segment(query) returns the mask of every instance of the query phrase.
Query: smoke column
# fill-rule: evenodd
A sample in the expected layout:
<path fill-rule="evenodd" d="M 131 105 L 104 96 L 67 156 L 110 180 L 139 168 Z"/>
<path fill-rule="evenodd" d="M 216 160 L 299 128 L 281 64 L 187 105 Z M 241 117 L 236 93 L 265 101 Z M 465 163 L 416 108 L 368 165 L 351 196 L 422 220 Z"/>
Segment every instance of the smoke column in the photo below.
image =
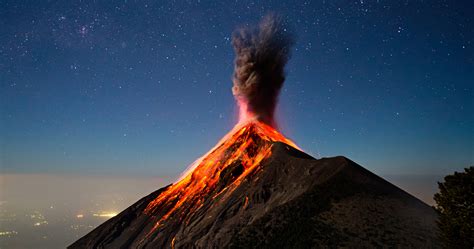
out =
<path fill-rule="evenodd" d="M 238 103 L 240 111 L 239 114 L 241 122 L 250 119 L 255 118 L 266 123 L 276 128 L 274 117 L 275 108 L 278 100 L 278 95 L 285 79 L 285 75 L 284 68 L 290 56 L 290 50 L 294 42 L 292 34 L 288 30 L 282 18 L 274 14 L 270 14 L 263 18 L 257 27 L 246 27 L 238 29 L 233 33 L 232 42 L 236 55 L 232 92 Z"/>

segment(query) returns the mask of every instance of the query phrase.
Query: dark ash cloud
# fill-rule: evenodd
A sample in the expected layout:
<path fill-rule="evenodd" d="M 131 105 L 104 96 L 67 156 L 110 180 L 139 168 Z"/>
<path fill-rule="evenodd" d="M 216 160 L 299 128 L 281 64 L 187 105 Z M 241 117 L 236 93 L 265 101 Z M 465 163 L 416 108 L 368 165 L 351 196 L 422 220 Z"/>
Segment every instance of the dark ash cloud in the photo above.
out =
<path fill-rule="evenodd" d="M 294 42 L 293 36 L 282 18 L 274 14 L 269 14 L 263 18 L 257 26 L 253 27 L 246 27 L 238 29 L 233 33 L 232 42 L 236 55 L 232 90 L 240 108 L 240 120 L 254 117 L 270 125 L 275 126 L 274 115 L 275 109 L 278 99 L 278 95 L 285 79 L 284 67 L 290 57 L 290 50 Z"/>

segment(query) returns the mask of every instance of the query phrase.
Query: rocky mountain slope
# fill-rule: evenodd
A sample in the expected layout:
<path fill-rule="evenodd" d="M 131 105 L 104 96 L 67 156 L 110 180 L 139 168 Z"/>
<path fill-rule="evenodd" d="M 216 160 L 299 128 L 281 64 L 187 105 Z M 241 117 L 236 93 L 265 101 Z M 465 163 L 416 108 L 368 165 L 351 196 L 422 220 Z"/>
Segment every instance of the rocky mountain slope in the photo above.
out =
<path fill-rule="evenodd" d="M 160 189 L 143 198 L 71 245 L 69 248 L 354 248 L 379 248 L 386 247 L 409 248 L 439 248 L 436 236 L 436 215 L 433 209 L 421 201 L 348 159 L 344 157 L 315 159 L 295 148 L 291 142 L 270 128 L 257 123 L 236 128 L 209 153 L 196 163 L 190 174 L 179 182 Z"/>

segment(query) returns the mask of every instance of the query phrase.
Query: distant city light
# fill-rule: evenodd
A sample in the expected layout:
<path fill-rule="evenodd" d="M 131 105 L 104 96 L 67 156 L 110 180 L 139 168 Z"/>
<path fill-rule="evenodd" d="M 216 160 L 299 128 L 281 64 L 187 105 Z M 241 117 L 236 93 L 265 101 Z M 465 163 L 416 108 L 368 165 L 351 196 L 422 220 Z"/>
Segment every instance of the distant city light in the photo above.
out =
<path fill-rule="evenodd" d="M 85 216 L 83 214 L 79 214 L 75 216 L 78 218 L 83 218 Z"/>
<path fill-rule="evenodd" d="M 117 215 L 117 213 L 115 212 L 112 212 L 108 213 L 99 213 L 101 214 L 94 213 L 93 216 L 98 217 L 113 217 Z"/>
<path fill-rule="evenodd" d="M 48 224 L 48 222 L 46 221 L 40 221 L 42 222 L 37 222 L 32 225 L 36 226 L 39 226 Z"/>
<path fill-rule="evenodd" d="M 0 231 L 0 236 L 7 236 L 11 237 L 10 236 L 18 234 L 16 231 Z"/>

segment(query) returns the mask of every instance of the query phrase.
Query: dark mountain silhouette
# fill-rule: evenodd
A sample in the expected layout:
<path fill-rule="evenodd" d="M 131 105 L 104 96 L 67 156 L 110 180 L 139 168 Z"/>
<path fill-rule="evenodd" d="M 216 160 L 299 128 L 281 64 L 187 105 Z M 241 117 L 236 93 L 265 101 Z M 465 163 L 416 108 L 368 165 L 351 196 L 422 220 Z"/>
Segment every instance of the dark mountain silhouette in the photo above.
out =
<path fill-rule="evenodd" d="M 436 236 L 436 214 L 432 208 L 416 198 L 346 158 L 339 157 L 316 159 L 299 150 L 288 140 L 272 128 L 258 122 L 250 122 L 233 130 L 208 154 L 198 161 L 190 174 L 177 183 L 158 190 L 143 198 L 71 245 L 69 248 L 335 248 L 439 248 Z"/>

